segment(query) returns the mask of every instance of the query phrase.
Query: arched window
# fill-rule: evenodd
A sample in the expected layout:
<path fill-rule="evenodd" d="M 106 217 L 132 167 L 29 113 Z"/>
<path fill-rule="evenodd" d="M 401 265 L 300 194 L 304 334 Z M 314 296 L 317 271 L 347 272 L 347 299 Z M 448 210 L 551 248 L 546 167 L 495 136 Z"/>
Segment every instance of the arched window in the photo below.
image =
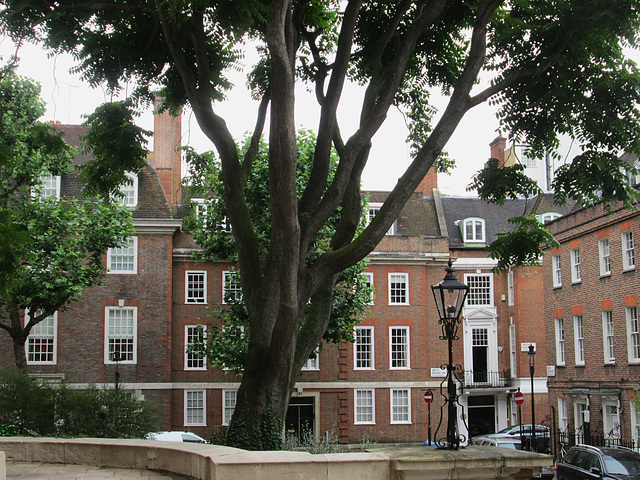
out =
<path fill-rule="evenodd" d="M 463 221 L 462 230 L 463 239 L 465 243 L 483 243 L 486 241 L 485 230 L 485 223 L 484 219 L 478 218 L 468 218 Z"/>

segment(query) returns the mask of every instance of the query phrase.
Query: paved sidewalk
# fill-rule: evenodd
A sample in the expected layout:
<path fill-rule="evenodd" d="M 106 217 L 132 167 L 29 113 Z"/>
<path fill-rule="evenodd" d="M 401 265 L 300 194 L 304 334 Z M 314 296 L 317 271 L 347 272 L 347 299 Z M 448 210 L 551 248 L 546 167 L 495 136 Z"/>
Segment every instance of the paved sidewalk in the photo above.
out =
<path fill-rule="evenodd" d="M 64 464 L 30 463 L 7 460 L 6 462 L 7 480 L 15 479 L 26 480 L 41 480 L 45 479 L 58 480 L 164 480 L 183 478 L 185 477 L 175 477 L 147 470 L 140 470 L 116 468 L 102 468 L 93 466 Z"/>

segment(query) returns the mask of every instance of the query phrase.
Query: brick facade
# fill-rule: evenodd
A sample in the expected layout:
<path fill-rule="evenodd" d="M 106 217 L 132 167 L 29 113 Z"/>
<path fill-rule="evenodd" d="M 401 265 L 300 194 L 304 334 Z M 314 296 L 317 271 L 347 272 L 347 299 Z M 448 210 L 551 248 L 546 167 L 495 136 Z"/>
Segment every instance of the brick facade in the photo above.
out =
<path fill-rule="evenodd" d="M 624 265 L 625 249 L 623 245 L 626 236 L 637 241 L 640 225 L 640 212 L 626 209 L 614 203 L 610 212 L 602 205 L 581 209 L 550 224 L 550 230 L 561 246 L 546 253 L 544 263 L 545 309 L 548 363 L 553 374 L 549 376 L 549 401 L 561 429 L 581 429 L 585 421 L 583 410 L 589 411 L 591 433 L 638 441 L 638 420 L 635 407 L 636 391 L 640 374 L 640 361 L 636 335 L 637 325 L 629 315 L 637 306 L 638 277 L 634 266 Z M 580 280 L 576 280 L 572 274 L 576 262 L 571 250 L 579 251 Z M 601 265 L 605 256 L 601 243 L 608 245 L 608 273 Z M 552 257 L 560 258 L 561 282 L 554 281 L 557 260 Z M 564 342 L 559 331 L 559 324 L 564 328 Z"/>
<path fill-rule="evenodd" d="M 428 424 L 427 407 L 422 397 L 427 389 L 432 389 L 431 422 L 434 436 L 439 422 L 443 422 L 438 437 L 446 435 L 446 412 L 442 411 L 443 364 L 447 363 L 447 343 L 439 339 L 442 334 L 430 287 L 443 279 L 448 258 L 454 258 L 458 277 L 485 275 L 490 279 L 491 303 L 465 309 L 458 340 L 454 342 L 454 361 L 462 366 L 465 388 L 460 400 L 460 427 L 463 434 L 488 433 L 518 422 L 512 398 L 517 389 L 530 393 L 527 357 L 520 346 L 529 344 L 544 345 L 544 313 L 540 267 L 523 268 L 513 271 L 513 306 L 509 300 L 508 274 L 492 274 L 493 263 L 479 244 L 468 246 L 460 241 L 459 222 L 470 217 L 484 217 L 491 231 L 501 228 L 510 210 L 489 211 L 475 199 L 459 201 L 438 195 L 436 174 L 428 174 L 398 217 L 393 235 L 387 235 L 369 257 L 368 273 L 372 274 L 376 298 L 359 327 L 372 327 L 372 368 L 357 369 L 354 344 L 324 345 L 316 368 L 302 371 L 294 388 L 286 429 L 296 431 L 304 424 L 318 436 L 329 434 L 347 444 L 369 438 L 382 442 L 413 442 L 426 440 Z M 116 364 L 109 360 L 106 325 L 110 310 L 135 312 L 135 361 L 117 364 L 123 387 L 156 403 L 161 408 L 163 429 L 188 430 L 206 436 L 220 430 L 233 404 L 240 377 L 215 367 L 187 368 L 185 353 L 188 327 L 211 322 L 211 311 L 223 303 L 223 273 L 232 266 L 225 262 L 198 263 L 192 255 L 199 249 L 192 237 L 181 229 L 181 220 L 173 218 L 179 198 L 180 157 L 175 148 L 180 138 L 179 120 L 165 115 L 156 117 L 155 150 L 149 167 L 138 176 L 138 203 L 133 212 L 137 241 L 135 274 L 108 274 L 104 283 L 86 290 L 81 299 L 57 316 L 57 361 L 49 365 L 29 365 L 30 373 L 52 375 L 78 387 L 91 383 L 110 385 L 114 379 Z M 545 419 L 545 349 L 538 346 L 536 364 L 536 420 Z M 206 287 L 203 301 L 187 302 L 185 285 L 187 272 L 195 272 Z M 390 299 L 390 282 L 407 281 L 406 300 L 395 303 Z M 1 336 L 0 363 L 12 365 L 9 337 Z M 205 420 L 196 424 L 187 422 L 185 409 L 200 408 Z M 482 365 L 472 339 L 479 334 L 487 342 Z M 368 192 L 370 204 L 383 203 L 389 192 Z M 78 127 L 62 126 L 72 143 L 82 132 Z M 72 193 L 78 191 L 77 179 L 63 178 L 62 185 Z M 522 421 L 530 421 L 528 402 L 522 412 Z M 399 359 L 392 364 L 392 341 Z M 398 351 L 408 353 L 403 360 Z"/>

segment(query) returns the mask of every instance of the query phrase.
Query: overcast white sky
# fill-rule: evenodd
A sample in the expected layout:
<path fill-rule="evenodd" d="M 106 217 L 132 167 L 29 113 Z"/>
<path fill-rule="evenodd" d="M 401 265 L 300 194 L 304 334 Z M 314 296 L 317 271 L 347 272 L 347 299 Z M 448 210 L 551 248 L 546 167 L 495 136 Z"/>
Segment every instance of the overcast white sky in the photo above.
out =
<path fill-rule="evenodd" d="M 37 80 L 42 86 L 42 96 L 48 107 L 43 120 L 54 120 L 66 124 L 78 124 L 101 103 L 110 99 L 102 89 L 92 89 L 76 75 L 69 72 L 74 60 L 69 56 L 47 57 L 39 47 L 25 44 L 20 51 L 21 60 L 19 73 Z M 445 149 L 456 161 L 457 166 L 451 175 L 439 175 L 439 187 L 443 194 L 472 195 L 465 190 L 472 176 L 489 157 L 489 143 L 497 136 L 498 122 L 495 117 L 495 109 L 484 103 L 467 113 Z M 363 174 L 363 188 L 369 190 L 390 190 L 408 165 L 409 153 L 405 140 L 407 133 L 403 118 L 396 110 L 392 110 L 385 124 L 375 137 L 369 162 Z M 234 137 L 239 138 L 254 127 L 256 107 L 251 101 L 244 85 L 244 80 L 240 77 L 232 79 L 237 87 L 230 93 L 227 101 L 216 106 L 216 111 L 225 118 Z M 339 115 L 340 128 L 345 138 L 356 129 L 358 119 L 360 91 L 352 86 L 345 92 Z M 314 98 L 301 87 L 297 95 L 296 123 L 300 126 L 317 131 L 318 116 Z M 199 151 L 213 150 L 212 146 L 200 131 L 190 112 L 185 112 L 183 120 L 183 144 L 192 146 Z M 0 55 L 3 65 L 15 48 L 10 40 L 0 36 Z M 150 112 L 141 118 L 140 125 L 152 131 L 152 116 Z M 635 58 L 640 58 L 635 51 Z M 440 106 L 446 105 L 441 101 Z"/>

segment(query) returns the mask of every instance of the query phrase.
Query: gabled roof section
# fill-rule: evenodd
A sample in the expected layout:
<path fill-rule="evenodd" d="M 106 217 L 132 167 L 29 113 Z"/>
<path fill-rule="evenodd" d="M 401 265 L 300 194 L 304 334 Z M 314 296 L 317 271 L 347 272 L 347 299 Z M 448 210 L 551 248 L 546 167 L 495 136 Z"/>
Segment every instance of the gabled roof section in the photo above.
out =
<path fill-rule="evenodd" d="M 151 167 L 146 167 L 138 174 L 138 200 L 136 208 L 132 212 L 134 219 L 172 219 L 171 211 L 156 173 Z M 80 152 L 72 161 L 72 167 L 71 172 L 62 176 L 61 183 L 61 195 L 65 197 L 80 197 L 82 185 L 73 167 L 89 162 L 92 158 L 90 154 Z M 87 132 L 89 128 L 78 125 L 55 125 L 64 132 L 65 139 L 71 146 L 80 147 L 81 143 L 81 136 Z"/>
<path fill-rule="evenodd" d="M 414 192 L 409 200 L 403 208 L 396 222 L 397 227 L 396 234 L 400 236 L 407 236 L 440 237 L 441 233 L 438 226 L 437 215 L 433 197 L 426 197 L 418 192 Z M 364 191 L 363 195 L 368 198 L 369 204 L 382 204 L 387 198 L 390 192 L 374 191 Z"/>
<path fill-rule="evenodd" d="M 512 231 L 515 227 L 507 221 L 510 217 L 527 215 L 528 202 L 523 199 L 511 200 L 506 200 L 503 206 L 488 203 L 480 198 L 471 197 L 443 196 L 442 203 L 449 236 L 450 248 L 482 248 L 494 241 L 499 233 Z M 461 226 L 464 219 L 475 218 L 483 219 L 485 223 L 485 243 L 465 243 L 461 231 Z"/>

